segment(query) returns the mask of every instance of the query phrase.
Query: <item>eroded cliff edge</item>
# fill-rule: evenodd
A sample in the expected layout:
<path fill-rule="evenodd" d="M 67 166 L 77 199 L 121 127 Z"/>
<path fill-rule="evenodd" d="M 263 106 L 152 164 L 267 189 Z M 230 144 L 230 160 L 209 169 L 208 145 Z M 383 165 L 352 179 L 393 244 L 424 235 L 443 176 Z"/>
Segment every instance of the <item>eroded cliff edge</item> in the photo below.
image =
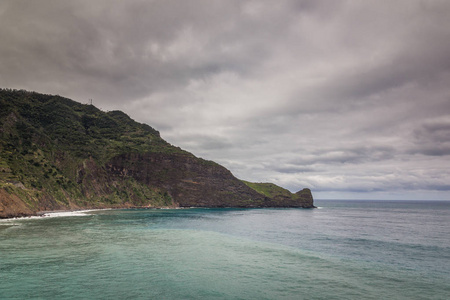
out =
<path fill-rule="evenodd" d="M 0 89 L 0 217 L 26 216 L 45 210 L 118 207 L 306 207 L 313 207 L 313 199 L 309 188 L 294 194 L 280 188 L 267 193 L 264 184 L 253 184 L 236 179 L 230 171 L 216 163 L 204 160 L 168 143 L 161 138 L 158 131 L 147 125 L 136 122 L 120 111 L 103 112 L 91 105 L 81 104 L 66 98 L 32 92 Z"/>
<path fill-rule="evenodd" d="M 155 186 L 167 192 L 173 200 L 176 206 L 187 207 L 303 207 L 311 207 L 313 203 L 311 192 L 307 189 L 299 194 L 267 196 L 250 187 L 244 182 L 234 177 L 230 171 L 215 162 L 203 160 L 190 155 L 177 153 L 168 155 L 163 153 L 147 153 L 143 154 L 127 153 L 115 157 L 105 165 L 110 174 L 123 178 L 131 177 L 139 182 L 149 186 Z"/>

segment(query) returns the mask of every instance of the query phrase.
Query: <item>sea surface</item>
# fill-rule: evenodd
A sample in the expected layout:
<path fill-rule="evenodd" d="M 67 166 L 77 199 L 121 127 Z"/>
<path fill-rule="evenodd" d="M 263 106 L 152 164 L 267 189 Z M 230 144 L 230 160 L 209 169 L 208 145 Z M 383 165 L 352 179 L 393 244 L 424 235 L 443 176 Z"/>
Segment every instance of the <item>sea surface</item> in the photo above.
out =
<path fill-rule="evenodd" d="M 450 299 L 450 202 L 422 201 L 368 201 L 316 200 L 317 209 L 186 209 L 156 210 L 111 210 L 57 214 L 50 217 L 0 221 L 0 299 Z"/>

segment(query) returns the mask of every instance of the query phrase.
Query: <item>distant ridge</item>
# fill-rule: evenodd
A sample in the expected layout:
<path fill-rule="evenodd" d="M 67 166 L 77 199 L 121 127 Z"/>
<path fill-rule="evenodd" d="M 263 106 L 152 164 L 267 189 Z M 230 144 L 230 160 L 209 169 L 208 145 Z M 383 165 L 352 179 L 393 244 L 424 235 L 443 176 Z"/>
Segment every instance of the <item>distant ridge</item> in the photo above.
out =
<path fill-rule="evenodd" d="M 161 138 L 159 132 L 148 125 L 137 122 L 121 111 L 104 112 L 90 104 L 82 104 L 60 96 L 42 94 L 22 90 L 0 89 L 0 218 L 33 215 L 40 211 L 93 208 L 161 207 L 314 207 L 311 191 L 306 189 L 294 194 L 272 184 L 258 184 L 241 181 L 233 176 L 230 171 L 216 163 L 199 158 L 190 153 L 168 143 Z"/>

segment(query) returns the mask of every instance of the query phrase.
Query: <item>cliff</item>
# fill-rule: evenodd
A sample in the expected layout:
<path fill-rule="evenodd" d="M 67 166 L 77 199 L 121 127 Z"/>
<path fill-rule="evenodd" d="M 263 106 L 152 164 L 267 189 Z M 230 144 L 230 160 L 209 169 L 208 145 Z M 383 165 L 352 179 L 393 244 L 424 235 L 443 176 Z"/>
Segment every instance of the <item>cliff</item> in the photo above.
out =
<path fill-rule="evenodd" d="M 146 124 L 137 123 L 120 111 L 104 112 L 91 105 L 81 104 L 63 97 L 24 91 L 1 89 L 0 97 L 0 217 L 25 216 L 44 210 L 121 207 L 314 207 L 311 192 L 307 189 L 295 194 L 278 187 L 278 192 L 266 194 L 257 187 L 261 185 L 241 181 L 234 177 L 229 170 L 211 161 L 206 161 L 168 143 L 161 138 L 159 132 Z"/>

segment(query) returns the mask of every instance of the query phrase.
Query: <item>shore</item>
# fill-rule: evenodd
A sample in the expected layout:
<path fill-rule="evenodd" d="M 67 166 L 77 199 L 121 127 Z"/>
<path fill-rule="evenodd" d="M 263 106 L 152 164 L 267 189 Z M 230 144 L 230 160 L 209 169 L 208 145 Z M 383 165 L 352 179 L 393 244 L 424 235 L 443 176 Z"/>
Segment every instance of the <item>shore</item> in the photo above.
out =
<path fill-rule="evenodd" d="M 95 208 L 77 209 L 63 210 L 59 210 L 39 211 L 33 214 L 28 215 L 24 215 L 20 214 L 16 216 L 8 217 L 0 217 L 0 224 L 5 221 L 15 220 L 34 219 L 53 217 L 78 216 L 86 216 L 88 212 L 97 211 L 113 210 L 126 209 L 149 209 L 153 210 L 164 209 L 179 209 L 202 208 L 220 208 L 218 207 L 191 207 L 169 206 L 158 207 L 148 206 L 126 206 L 122 207 L 117 207 Z M 246 207 L 249 208 L 272 208 L 270 207 Z M 304 209 L 317 208 L 321 208 L 319 207 L 313 206 L 309 208 L 302 208 Z M 276 207 L 279 208 L 299 208 L 297 207 Z M 219 207 L 222 208 L 234 208 L 232 207 Z M 244 207 L 238 207 L 241 208 L 246 208 Z"/>
<path fill-rule="evenodd" d="M 25 216 L 21 216 L 8 218 L 4 218 L 0 219 L 0 223 L 3 221 L 20 220 L 33 219 L 48 218 L 55 217 L 76 216 L 86 216 L 88 212 L 96 211 L 111 210 L 111 208 L 106 208 L 104 209 L 94 209 L 72 210 L 65 210 L 45 211 L 41 211 L 36 213 L 36 215 Z"/>
<path fill-rule="evenodd" d="M 125 207 L 101 208 L 78 209 L 66 210 L 61 210 L 39 211 L 32 215 L 27 215 L 25 216 L 21 215 L 12 217 L 4 218 L 0 218 L 0 225 L 4 221 L 19 220 L 32 219 L 36 219 L 54 217 L 77 216 L 84 216 L 88 215 L 87 213 L 95 211 L 117 210 L 120 209 L 182 209 L 179 207 L 175 207 L 169 206 L 161 207 L 137 206 L 135 207 L 127 206 Z"/>

